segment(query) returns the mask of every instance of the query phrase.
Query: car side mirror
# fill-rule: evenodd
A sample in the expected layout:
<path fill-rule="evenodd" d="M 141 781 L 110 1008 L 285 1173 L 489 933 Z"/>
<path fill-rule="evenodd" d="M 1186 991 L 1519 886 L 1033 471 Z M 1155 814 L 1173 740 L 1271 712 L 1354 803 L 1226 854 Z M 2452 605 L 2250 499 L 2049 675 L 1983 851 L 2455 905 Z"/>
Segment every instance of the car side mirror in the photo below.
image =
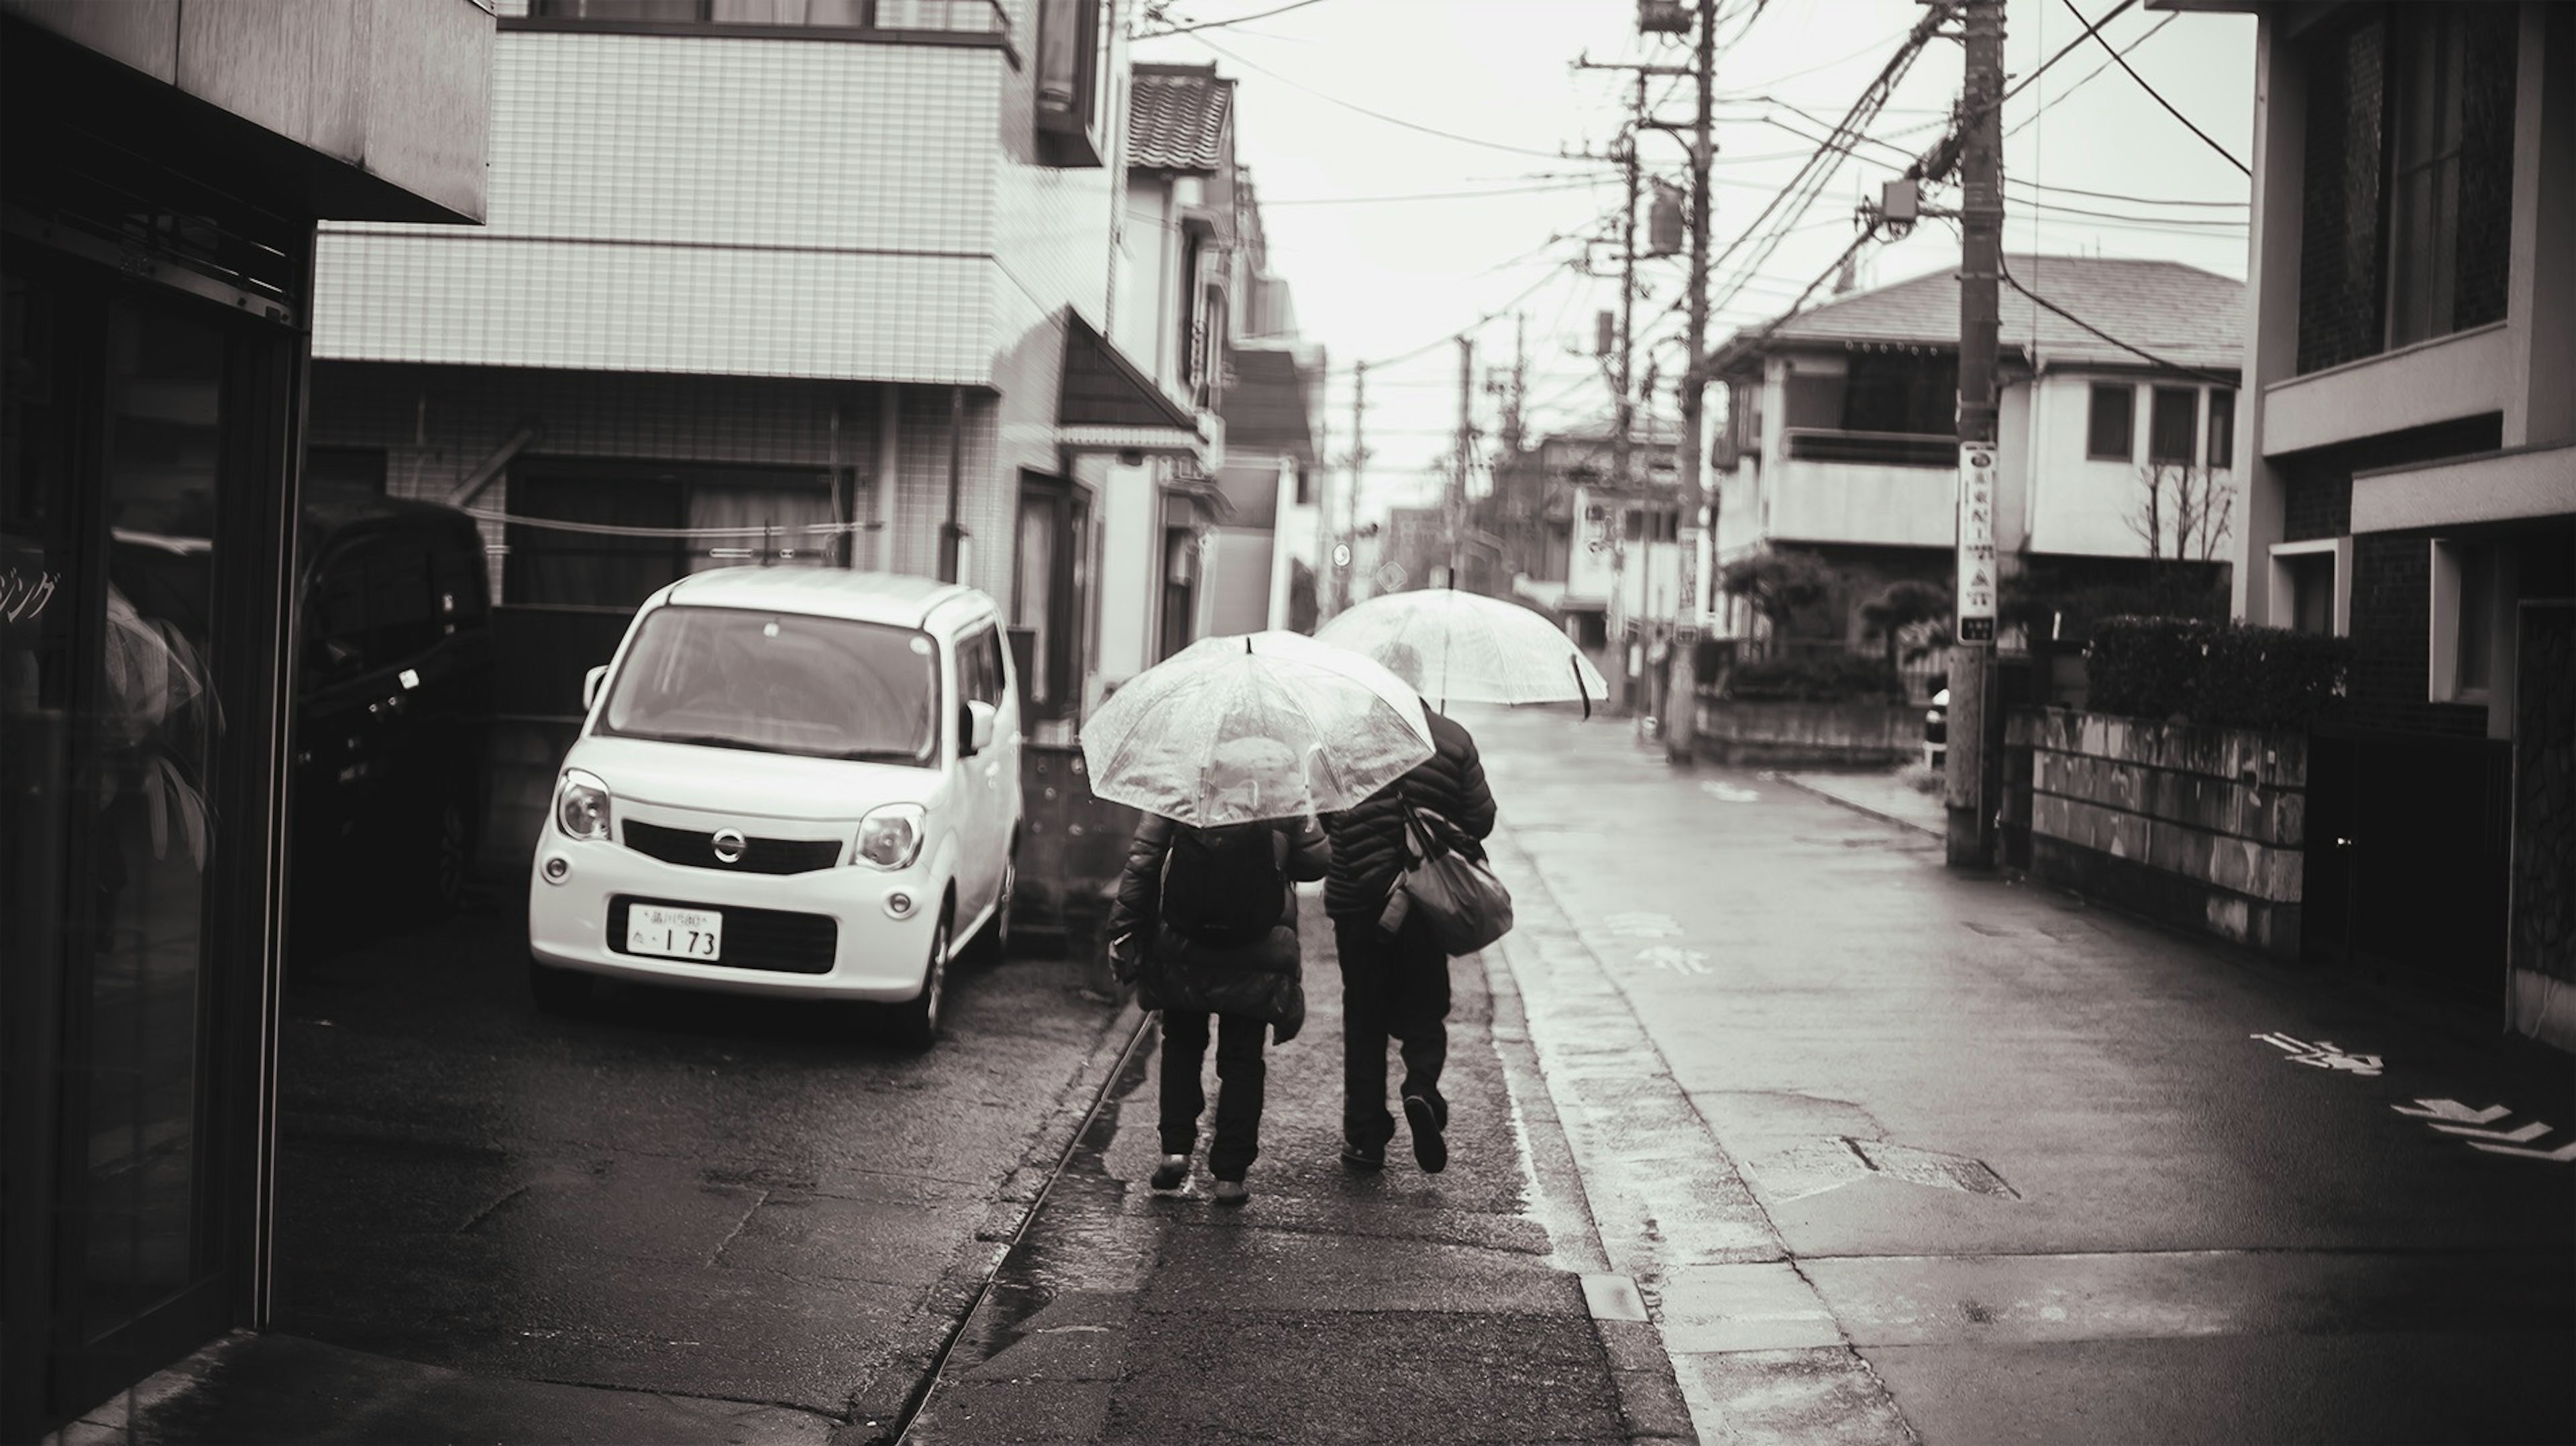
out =
<path fill-rule="evenodd" d="M 585 675 L 582 697 L 585 712 L 594 707 L 609 670 L 605 665 L 591 667 Z"/>
<path fill-rule="evenodd" d="M 978 700 L 969 700 L 964 705 L 962 736 L 966 741 L 965 756 L 979 755 L 993 746 L 998 714 L 994 705 Z"/>

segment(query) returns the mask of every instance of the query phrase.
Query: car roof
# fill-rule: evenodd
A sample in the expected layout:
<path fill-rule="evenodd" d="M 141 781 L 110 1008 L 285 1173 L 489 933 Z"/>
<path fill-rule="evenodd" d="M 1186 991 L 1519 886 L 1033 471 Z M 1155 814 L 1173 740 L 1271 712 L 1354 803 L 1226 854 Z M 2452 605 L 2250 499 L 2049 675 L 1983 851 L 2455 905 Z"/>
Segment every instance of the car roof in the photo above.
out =
<path fill-rule="evenodd" d="M 971 587 L 912 575 L 801 566 L 775 567 L 745 566 L 696 573 L 672 585 L 663 596 L 664 605 L 729 607 L 772 610 L 926 629 L 935 615 L 969 603 L 983 605 L 967 610 L 975 618 L 993 611 L 988 598 Z"/>

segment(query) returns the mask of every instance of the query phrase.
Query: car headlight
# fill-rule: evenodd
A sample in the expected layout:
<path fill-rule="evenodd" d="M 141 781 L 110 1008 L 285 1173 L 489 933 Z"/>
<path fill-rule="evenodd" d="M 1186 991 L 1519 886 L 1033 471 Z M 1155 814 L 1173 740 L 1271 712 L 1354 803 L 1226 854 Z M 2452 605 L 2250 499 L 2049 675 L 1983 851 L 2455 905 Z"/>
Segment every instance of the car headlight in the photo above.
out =
<path fill-rule="evenodd" d="M 899 870 L 910 866 L 918 858 L 925 834 L 926 812 L 919 804 L 903 803 L 882 806 L 864 816 L 857 833 L 851 862 L 888 870 Z"/>
<path fill-rule="evenodd" d="M 611 804 L 609 791 L 602 780 L 583 770 L 567 769 L 559 782 L 555 805 L 555 817 L 558 828 L 567 836 L 575 839 L 602 840 L 611 838 Z"/>

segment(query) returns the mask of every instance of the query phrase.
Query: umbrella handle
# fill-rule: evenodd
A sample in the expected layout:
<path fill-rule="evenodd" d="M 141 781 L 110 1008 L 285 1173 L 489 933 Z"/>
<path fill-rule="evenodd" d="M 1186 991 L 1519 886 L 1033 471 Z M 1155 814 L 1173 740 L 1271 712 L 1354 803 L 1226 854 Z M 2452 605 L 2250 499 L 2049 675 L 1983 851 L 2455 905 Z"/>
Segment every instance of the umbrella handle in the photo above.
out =
<path fill-rule="evenodd" d="M 1591 712 L 1588 689 L 1582 676 L 1579 655 L 1569 652 L 1569 665 L 1577 684 L 1578 696 L 1582 703 L 1584 721 L 1588 722 Z"/>

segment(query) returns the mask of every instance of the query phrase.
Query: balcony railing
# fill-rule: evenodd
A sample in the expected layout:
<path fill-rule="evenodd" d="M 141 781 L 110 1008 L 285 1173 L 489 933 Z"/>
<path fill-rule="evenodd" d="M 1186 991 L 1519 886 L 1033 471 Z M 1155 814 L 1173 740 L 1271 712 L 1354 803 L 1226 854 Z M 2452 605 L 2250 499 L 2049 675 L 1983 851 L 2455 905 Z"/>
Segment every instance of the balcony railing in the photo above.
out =
<path fill-rule="evenodd" d="M 1959 444 L 1956 435 L 1883 433 L 1821 429 L 1791 428 L 1784 431 L 1786 455 L 1790 459 L 1832 463 L 1954 469 L 1958 466 Z"/>

